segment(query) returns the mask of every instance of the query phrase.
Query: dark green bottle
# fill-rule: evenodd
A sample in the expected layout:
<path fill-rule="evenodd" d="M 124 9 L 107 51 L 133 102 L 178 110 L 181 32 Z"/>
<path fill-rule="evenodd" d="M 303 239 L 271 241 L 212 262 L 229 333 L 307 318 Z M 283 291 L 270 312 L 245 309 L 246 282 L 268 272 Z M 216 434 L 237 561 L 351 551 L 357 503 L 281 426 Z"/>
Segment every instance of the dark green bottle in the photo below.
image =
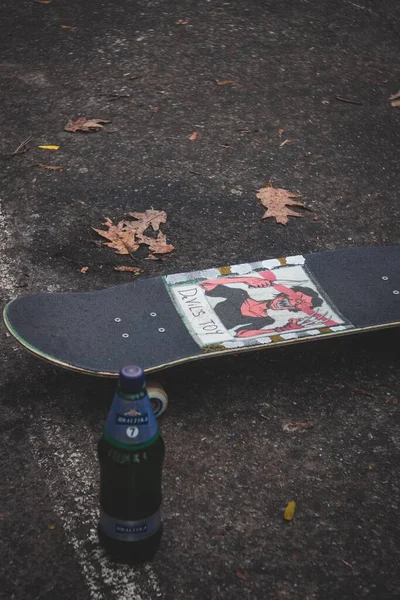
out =
<path fill-rule="evenodd" d="M 164 444 L 146 389 L 144 372 L 139 366 L 127 366 L 120 371 L 119 384 L 108 417 L 104 432 L 98 444 L 98 456 L 100 464 L 100 518 L 98 526 L 98 532 L 100 543 L 115 560 L 135 564 L 152 559 L 158 548 L 162 533 L 162 498 L 161 483 L 164 454 Z"/>

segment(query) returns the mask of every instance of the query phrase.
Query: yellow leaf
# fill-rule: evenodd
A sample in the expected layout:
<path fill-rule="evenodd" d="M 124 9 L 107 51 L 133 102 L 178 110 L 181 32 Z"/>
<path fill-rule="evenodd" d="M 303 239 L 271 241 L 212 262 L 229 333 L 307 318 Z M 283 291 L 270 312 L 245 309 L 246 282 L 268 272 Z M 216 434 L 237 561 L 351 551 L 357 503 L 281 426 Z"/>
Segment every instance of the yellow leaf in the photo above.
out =
<path fill-rule="evenodd" d="M 42 146 L 38 146 L 38 148 L 49 150 L 57 150 L 61 147 L 57 145 L 40 145 Z"/>
<path fill-rule="evenodd" d="M 49 530 L 54 530 L 56 529 L 56 525 L 54 524 L 49 524 L 48 527 Z"/>
<path fill-rule="evenodd" d="M 293 518 L 295 513 L 296 507 L 296 502 L 294 501 L 290 501 L 287 505 L 284 512 L 283 518 L 288 521 L 291 521 Z"/>

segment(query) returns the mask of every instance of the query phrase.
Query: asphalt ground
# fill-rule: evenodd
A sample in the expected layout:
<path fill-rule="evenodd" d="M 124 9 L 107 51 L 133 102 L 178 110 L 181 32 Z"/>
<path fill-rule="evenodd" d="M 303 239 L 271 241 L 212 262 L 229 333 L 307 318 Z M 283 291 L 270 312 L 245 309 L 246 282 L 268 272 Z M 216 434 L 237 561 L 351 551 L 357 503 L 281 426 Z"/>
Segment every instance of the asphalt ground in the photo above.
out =
<path fill-rule="evenodd" d="M 96 244 L 92 227 L 98 227 L 106 216 L 119 221 L 128 212 L 155 208 L 168 211 L 167 236 L 177 249 L 163 261 L 147 261 L 140 255 L 143 277 L 338 248 L 399 243 L 398 158 L 400 112 L 387 99 L 399 89 L 400 3 L 394 0 L 164 1 L 99 0 L 38 2 L 2 0 L 0 22 L 0 76 L 1 94 L 0 283 L 2 304 L 18 295 L 40 291 L 94 290 L 129 281 L 130 275 L 113 270 L 127 260 Z M 164 475 L 165 533 L 155 562 L 135 569 L 113 565 L 97 545 L 98 473 L 95 450 L 113 394 L 114 383 L 58 370 L 20 350 L 2 327 L 0 354 L 1 442 L 0 515 L 0 596 L 9 599 L 269 599 L 278 600 L 389 599 L 397 597 L 399 587 L 398 518 L 398 329 L 196 363 L 167 370 L 159 376 L 169 393 L 171 406 L 161 422 L 167 451 Z M 265 220 L 254 191 L 272 179 L 273 185 L 298 192 L 310 210 L 284 227 Z M 88 135 L 63 131 L 67 121 L 82 115 L 113 121 L 103 131 Z M 283 509 L 291 499 L 298 503 L 293 522 L 283 522 Z M 314 425 L 289 433 L 282 426 L 291 420 Z M 28 152 L 8 157 L 29 136 L 33 137 Z M 62 166 L 63 171 L 48 171 L 37 163 Z M 54 152 L 37 148 L 50 143 L 61 147 Z M 216 80 L 232 80 L 233 84 L 217 85 Z"/>

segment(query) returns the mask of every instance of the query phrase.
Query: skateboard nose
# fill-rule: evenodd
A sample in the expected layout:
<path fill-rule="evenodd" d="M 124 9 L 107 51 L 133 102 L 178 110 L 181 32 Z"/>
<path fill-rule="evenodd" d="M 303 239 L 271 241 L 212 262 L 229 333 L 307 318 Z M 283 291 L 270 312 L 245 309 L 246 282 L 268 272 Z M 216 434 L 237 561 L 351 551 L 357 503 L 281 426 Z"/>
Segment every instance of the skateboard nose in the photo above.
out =
<path fill-rule="evenodd" d="M 20 297 L 7 305 L 4 312 L 5 324 L 16 340 L 33 353 L 53 363 L 69 368 L 96 374 L 117 376 L 123 365 L 140 364 L 145 371 L 198 353 L 198 347 L 188 332 L 173 304 L 161 278 L 154 278 L 99 291 L 80 293 L 45 293 Z"/>

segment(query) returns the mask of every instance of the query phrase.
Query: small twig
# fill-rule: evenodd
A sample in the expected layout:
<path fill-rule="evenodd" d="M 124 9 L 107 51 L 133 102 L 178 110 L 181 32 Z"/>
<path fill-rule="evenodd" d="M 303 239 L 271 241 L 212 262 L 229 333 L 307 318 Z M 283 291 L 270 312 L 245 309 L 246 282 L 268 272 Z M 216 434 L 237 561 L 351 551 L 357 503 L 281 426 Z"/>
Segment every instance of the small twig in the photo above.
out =
<path fill-rule="evenodd" d="M 259 414 L 261 418 L 266 420 L 270 420 L 270 417 L 269 417 L 265 415 L 260 412 Z"/>
<path fill-rule="evenodd" d="M 81 261 L 74 260 L 67 257 L 63 255 L 60 255 L 62 259 L 63 259 L 73 264 L 77 265 L 81 268 L 83 267 L 82 263 L 79 262 Z"/>
<path fill-rule="evenodd" d="M 27 145 L 31 140 L 33 136 L 30 136 L 24 140 L 17 148 L 16 150 L 9 155 L 6 156 L 6 158 L 10 158 L 17 155 L 21 154 L 29 150 L 29 146 L 28 148 Z"/>
<path fill-rule="evenodd" d="M 142 75 L 137 75 L 129 77 L 129 80 L 134 80 L 138 79 L 142 77 Z M 130 74 L 130 72 L 129 72 L 125 74 L 123 74 L 123 77 L 128 77 Z"/>
<path fill-rule="evenodd" d="M 344 98 L 339 96 L 335 96 L 336 99 L 342 102 L 343 102 L 356 105 L 362 105 L 362 102 L 357 101 L 349 99 Z"/>
<path fill-rule="evenodd" d="M 189 172 L 193 174 L 198 175 L 198 176 L 202 174 L 198 172 L 190 169 L 188 169 Z"/>
<path fill-rule="evenodd" d="M 352 569 L 354 567 L 351 564 L 346 561 L 342 559 L 340 559 L 342 563 Z"/>
<path fill-rule="evenodd" d="M 247 133 L 256 133 L 260 131 L 259 129 L 254 129 L 254 130 L 243 128 L 245 129 L 241 128 L 243 129 L 236 129 L 237 132 L 249 134 Z"/>
<path fill-rule="evenodd" d="M 346 386 L 351 389 L 362 394 L 370 397 L 374 399 L 377 399 L 377 397 L 372 393 L 368 391 L 351 384 L 346 382 L 344 382 L 340 385 Z"/>
<path fill-rule="evenodd" d="M 101 94 L 101 96 L 106 96 L 108 102 L 115 101 L 121 98 L 129 98 L 130 96 L 130 94 L 119 94 L 115 93 L 117 94 Z"/>

